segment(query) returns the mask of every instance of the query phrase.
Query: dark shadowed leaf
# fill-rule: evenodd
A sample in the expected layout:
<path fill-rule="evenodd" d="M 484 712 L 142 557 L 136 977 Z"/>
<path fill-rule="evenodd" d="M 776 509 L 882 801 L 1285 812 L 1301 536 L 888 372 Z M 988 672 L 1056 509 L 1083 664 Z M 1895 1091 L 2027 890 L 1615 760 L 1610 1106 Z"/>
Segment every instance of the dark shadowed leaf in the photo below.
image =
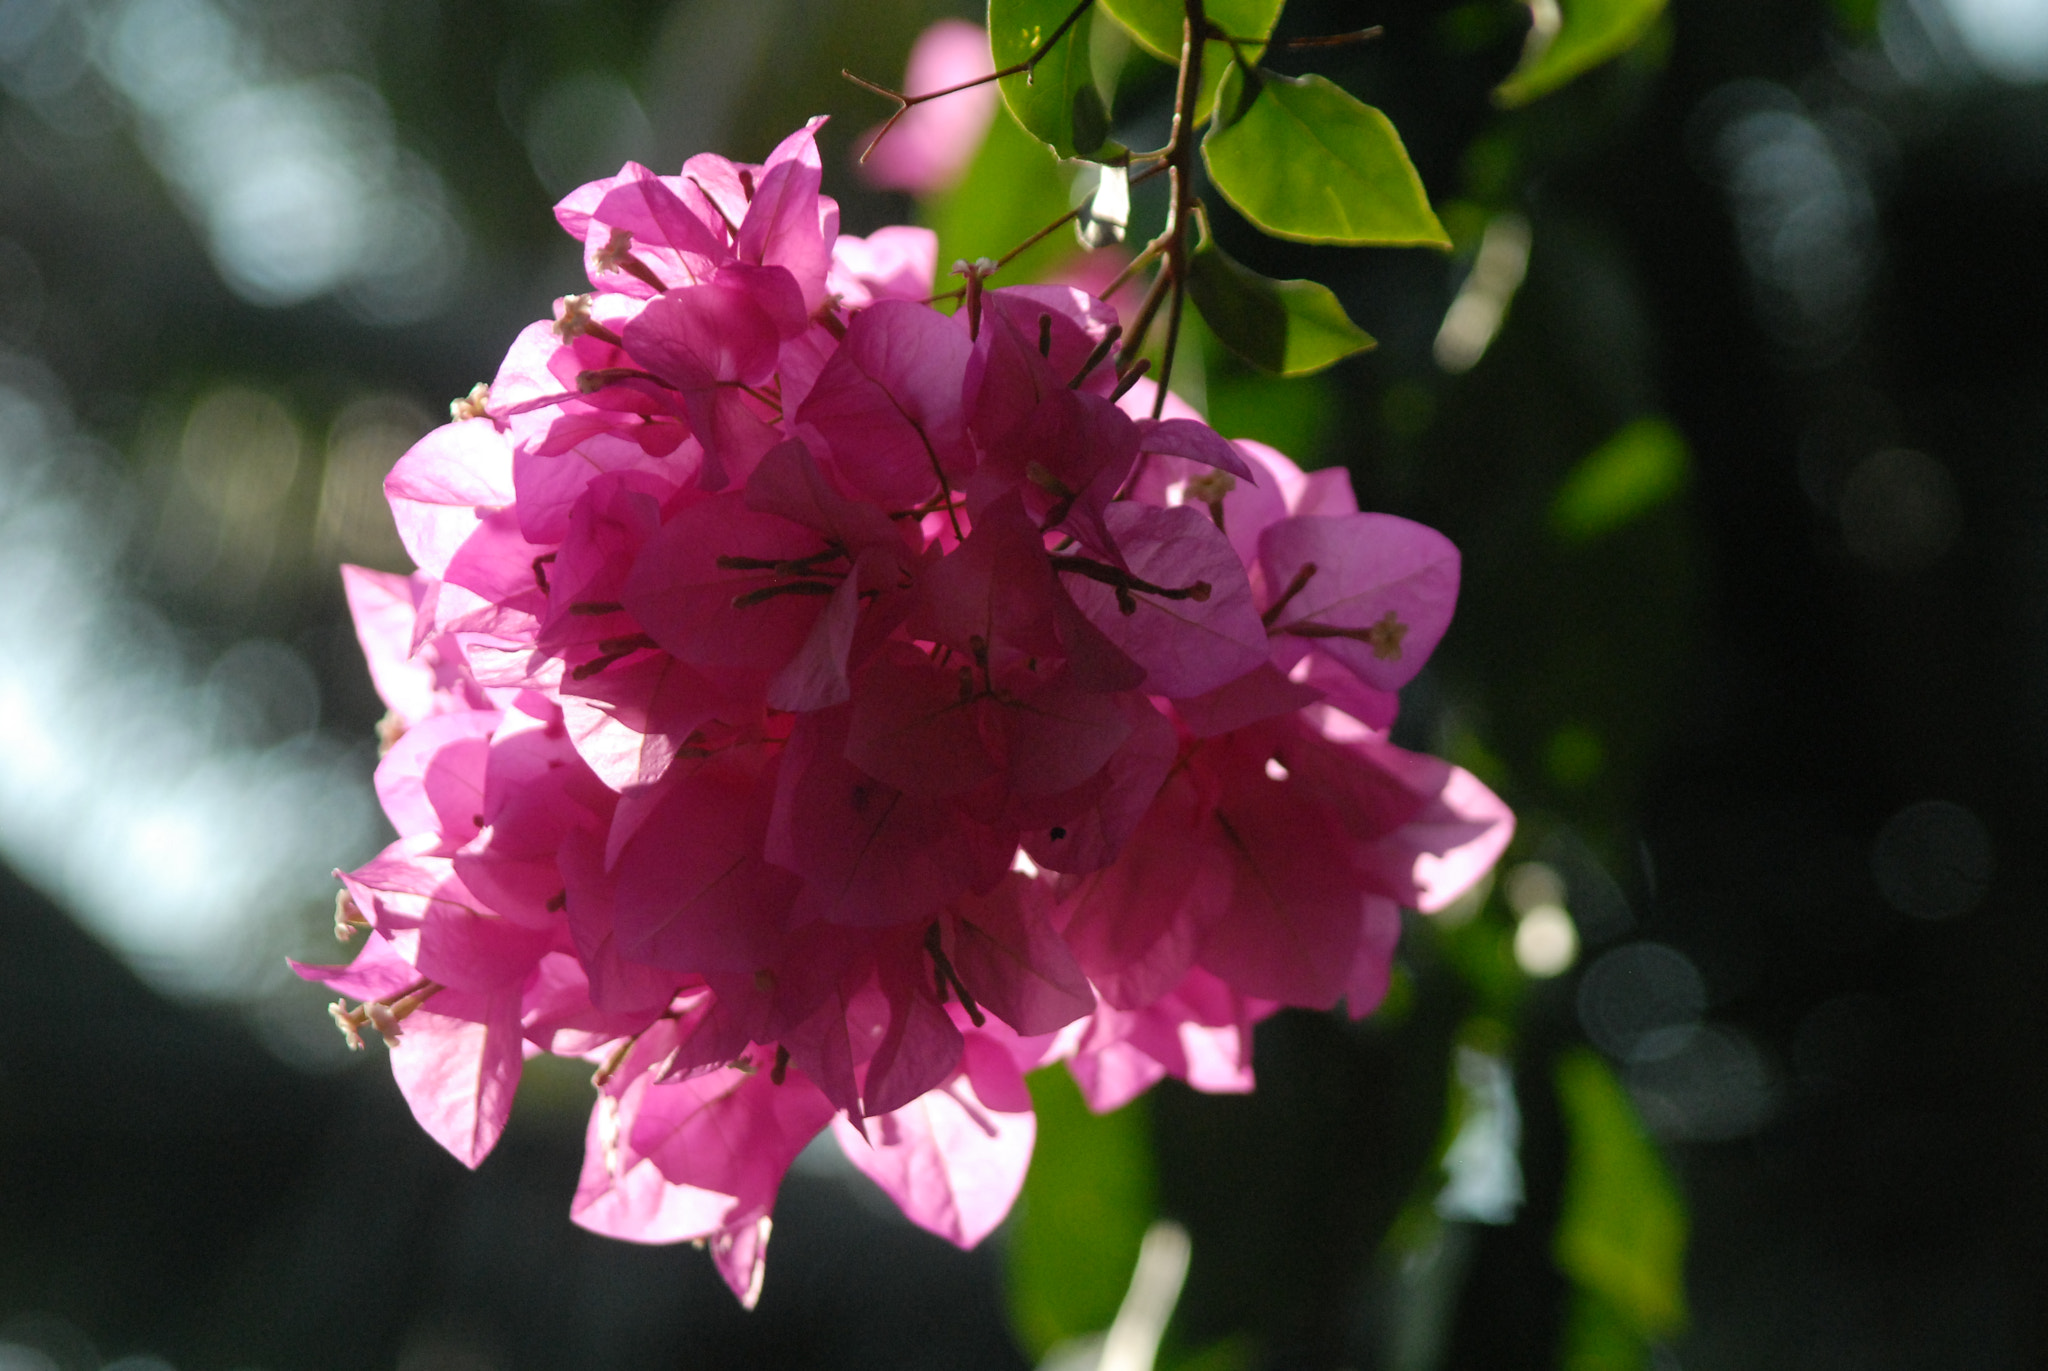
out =
<path fill-rule="evenodd" d="M 1242 68 L 1232 65 L 1218 96 L 1219 117 L 1202 144 L 1205 162 L 1216 187 L 1234 207 L 1269 234 L 1298 241 L 1354 245 L 1422 245 L 1448 249 L 1451 245 L 1396 131 L 1385 115 L 1321 77 L 1290 78 L 1262 72 L 1249 87 Z"/>
<path fill-rule="evenodd" d="M 1205 236 L 1192 259 L 1188 284 L 1190 297 L 1217 338 L 1246 361 L 1263 370 L 1289 377 L 1317 372 L 1350 355 L 1374 347 L 1374 340 L 1349 319 L 1335 295 L 1323 285 L 1304 280 L 1276 280 L 1262 276 L 1237 263 Z"/>

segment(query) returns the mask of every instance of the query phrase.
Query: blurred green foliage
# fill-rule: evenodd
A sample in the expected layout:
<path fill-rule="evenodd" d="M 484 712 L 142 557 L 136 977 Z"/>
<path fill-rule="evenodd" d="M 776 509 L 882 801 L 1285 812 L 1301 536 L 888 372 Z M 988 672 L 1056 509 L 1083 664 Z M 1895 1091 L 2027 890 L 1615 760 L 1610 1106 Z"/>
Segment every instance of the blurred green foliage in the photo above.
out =
<path fill-rule="evenodd" d="M 1550 505 L 1551 529 L 1566 543 L 1579 544 L 1600 537 L 1667 503 L 1682 491 L 1688 477 L 1689 455 L 1684 439 L 1668 421 L 1650 417 L 1630 424 L 1582 459 L 1568 474 Z"/>
<path fill-rule="evenodd" d="M 1639 41 L 1662 12 L 1665 0 L 1556 0 L 1551 5 L 1535 7 L 1540 24 L 1558 23 L 1554 33 L 1538 37 L 1526 51 L 1523 62 L 1497 90 L 1496 97 L 1502 105 L 1515 108 L 1550 93 L 1583 73 L 1621 54 Z"/>
<path fill-rule="evenodd" d="M 1036 1356 L 1059 1343 L 1106 1329 L 1115 1317 L 1136 1262 L 1140 1243 L 1157 1210 L 1147 1108 L 1141 1103 L 1105 1116 L 1091 1113 L 1064 1068 L 1038 1071 L 1028 1079 L 1037 1121 L 1037 1140 L 1021 1200 L 1008 1231 L 1007 1258 L 1010 1305 L 1017 1337 Z"/>
<path fill-rule="evenodd" d="M 1588 1345 L 1606 1346 L 1615 1341 L 1615 1322 L 1640 1343 L 1672 1336 L 1685 1325 L 1684 1261 L 1688 1224 L 1684 1203 L 1626 1093 L 1609 1066 L 1588 1049 L 1569 1052 L 1557 1063 L 1555 1080 L 1570 1140 L 1569 1163 L 1555 1245 L 1557 1263 L 1591 1300 L 1580 1303 Z"/>
<path fill-rule="evenodd" d="M 1048 148 L 1011 121 L 1000 117 L 994 122 L 980 152 L 962 183 L 923 208 L 922 217 L 938 234 L 938 263 L 942 279 L 953 263 L 1003 255 L 1067 210 L 1066 182 Z M 1026 250 L 1005 271 L 1005 281 L 1038 280 L 1077 251 L 1072 234 L 1055 234 Z M 957 284 L 957 278 L 936 284 L 941 292 Z"/>

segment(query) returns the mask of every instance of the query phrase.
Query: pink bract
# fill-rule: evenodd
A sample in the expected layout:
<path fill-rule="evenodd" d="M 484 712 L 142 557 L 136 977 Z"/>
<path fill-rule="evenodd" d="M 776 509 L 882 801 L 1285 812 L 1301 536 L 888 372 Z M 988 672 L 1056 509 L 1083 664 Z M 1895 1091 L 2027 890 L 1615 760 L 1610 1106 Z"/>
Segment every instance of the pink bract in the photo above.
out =
<path fill-rule="evenodd" d="M 999 97 L 994 85 L 981 85 L 911 108 L 859 166 L 866 179 L 878 187 L 929 195 L 947 190 L 963 176 L 996 113 Z M 946 90 L 993 72 L 988 35 L 980 26 L 959 19 L 944 19 L 925 29 L 911 49 L 904 80 L 903 93 L 913 96 Z M 862 135 L 857 146 L 865 150 L 873 142 L 880 126 Z"/>
<path fill-rule="evenodd" d="M 1252 1025 L 1284 1005 L 1367 1013 L 1383 995 L 1403 907 L 1440 910 L 1491 867 L 1513 831 L 1508 809 L 1470 774 L 1387 741 L 1399 696 L 1446 631 L 1458 588 L 1457 549 L 1421 524 L 1358 509 L 1343 472 L 1305 473 L 1270 447 L 1228 440 L 1144 383 L 1113 403 L 1109 368 L 1089 365 L 1116 312 L 1072 286 L 1002 288 L 953 316 L 931 309 L 932 235 L 903 227 L 849 239 L 821 183 L 812 123 L 756 167 L 698 155 L 671 177 L 633 165 L 564 199 L 557 217 L 584 246 L 591 287 L 518 336 L 495 382 L 403 457 L 385 484 L 416 574 L 343 570 L 351 607 L 388 719 L 376 787 L 398 839 L 344 881 L 337 928 L 370 932 L 353 966 L 299 969 L 336 989 L 343 1030 L 386 1037 L 398 1082 L 424 1128 L 468 1166 L 480 1165 L 502 1132 L 525 1057 L 542 1051 L 589 1061 L 598 1086 L 575 1220 L 633 1242 L 700 1240 L 743 1302 L 758 1297 L 776 1192 L 790 1161 L 824 1129 L 920 1226 L 969 1247 L 1000 1223 L 1022 1185 L 1035 1133 L 1024 1071 L 1065 1060 L 1093 1108 L 1114 1109 L 1168 1074 L 1204 1091 L 1250 1090 Z"/>

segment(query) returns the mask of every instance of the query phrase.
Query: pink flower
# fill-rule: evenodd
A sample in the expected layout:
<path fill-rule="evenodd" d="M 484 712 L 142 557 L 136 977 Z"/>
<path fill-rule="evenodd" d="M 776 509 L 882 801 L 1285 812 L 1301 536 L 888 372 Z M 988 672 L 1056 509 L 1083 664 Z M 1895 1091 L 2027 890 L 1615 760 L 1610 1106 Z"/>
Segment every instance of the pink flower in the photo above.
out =
<path fill-rule="evenodd" d="M 1437 910 L 1485 873 L 1513 830 L 1508 810 L 1470 774 L 1386 741 L 1399 696 L 1446 630 L 1457 591 L 1457 551 L 1436 532 L 1358 509 L 1342 472 L 1304 473 L 1272 449 L 1225 440 L 1172 396 L 1155 422 L 1146 385 L 1115 402 L 1104 354 L 1115 311 L 1075 287 L 999 288 L 951 317 L 929 308 L 932 237 L 913 229 L 845 239 L 821 182 L 812 124 L 755 167 L 699 155 L 670 177 L 633 165 L 564 199 L 557 217 L 584 245 L 591 286 L 518 335 L 494 383 L 398 462 L 386 485 L 417 574 L 344 573 L 361 640 L 392 717 L 376 788 L 398 840 L 344 881 L 338 928 L 371 930 L 354 966 L 300 970 L 335 987 L 344 1031 L 385 1037 L 399 1084 L 424 1128 L 472 1167 L 501 1134 L 525 1056 L 541 1051 L 591 1062 L 598 1091 L 574 1216 L 593 1230 L 636 1241 L 702 1240 L 742 1301 L 758 1296 L 777 1187 L 792 1158 L 825 1128 L 915 1222 L 964 1246 L 987 1236 L 1019 1193 L 1035 1133 L 1022 1071 L 1065 1059 L 1093 1107 L 1114 1108 L 1169 1073 L 1207 1091 L 1250 1090 L 1252 1025 L 1284 1004 L 1367 1013 L 1383 995 L 1402 905 Z"/>
<path fill-rule="evenodd" d="M 874 186 L 928 196 L 948 189 L 964 175 L 996 112 L 998 92 L 991 82 L 915 106 L 901 117 L 878 144 L 873 144 L 880 126 L 865 133 L 856 145 L 863 151 L 874 145 L 859 169 Z M 949 89 L 993 72 L 988 35 L 980 26 L 957 19 L 942 19 L 925 29 L 912 48 L 904 79 L 904 93 L 913 96 Z"/>

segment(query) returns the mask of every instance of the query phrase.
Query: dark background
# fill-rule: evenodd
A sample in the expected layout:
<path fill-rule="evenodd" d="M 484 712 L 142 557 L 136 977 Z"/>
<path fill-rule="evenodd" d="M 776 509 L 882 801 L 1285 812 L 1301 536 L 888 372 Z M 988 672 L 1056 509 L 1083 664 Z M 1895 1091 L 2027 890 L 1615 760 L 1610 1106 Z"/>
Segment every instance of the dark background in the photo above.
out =
<path fill-rule="evenodd" d="M 1399 737 L 1474 766 L 1522 815 L 1516 853 L 1562 870 L 1585 947 L 1581 966 L 1644 941 L 1675 949 L 1700 972 L 1712 1055 L 1616 1061 L 1688 1202 L 1690 1328 L 1647 1354 L 1662 1368 L 2023 1368 L 2044 1355 L 2044 833 L 2048 764 L 2048 89 L 1976 72 L 1939 8 L 1681 0 L 1639 50 L 1515 115 L 1488 103 L 1527 22 L 1512 5 L 1291 3 L 1283 33 L 1387 25 L 1384 42 L 1309 63 L 1389 111 L 1461 243 L 1453 257 L 1284 247 L 1220 215 L 1224 243 L 1262 270 L 1329 281 L 1382 347 L 1318 380 L 1276 392 L 1211 359 L 1211 415 L 1228 431 L 1290 434 L 1297 457 L 1350 464 L 1365 504 L 1433 522 L 1465 549 L 1461 615 L 1432 669 L 1409 691 Z M 157 619 L 194 680 L 247 639 L 283 645 L 310 671 L 338 782 L 363 787 L 377 706 L 355 652 L 331 564 L 391 555 L 376 530 L 334 521 L 341 416 L 370 396 L 388 435 L 489 375 L 512 332 L 576 283 L 575 252 L 546 216 L 555 195 L 631 154 L 663 167 L 704 146 L 756 157 L 805 114 L 830 110 L 827 182 L 857 232 L 917 211 L 858 185 L 847 149 L 879 111 L 834 75 L 841 65 L 886 78 L 939 4 L 221 4 L 283 71 L 352 73 L 382 98 L 396 139 L 438 174 L 460 242 L 438 284 L 380 304 L 340 289 L 277 305 L 236 295 L 141 113 L 89 55 L 115 6 L 0 0 L 0 376 L 102 448 L 112 584 Z M 200 982 L 96 939 L 46 895 L 10 876 L 0 886 L 0 1367 L 269 1367 L 1025 1366 L 1005 1322 L 1001 1237 L 966 1257 L 911 1227 L 842 1171 L 807 1164 L 785 1185 L 762 1308 L 740 1313 L 698 1252 L 610 1244 L 568 1224 L 586 1097 L 572 1072 L 530 1079 L 504 1145 L 473 1177 L 417 1132 L 375 1052 L 351 1063 L 326 1041 L 319 996 L 263 974 Z M 1380 1023 L 1290 1013 L 1261 1029 L 1256 1097 L 1207 1099 L 1167 1085 L 1147 1103 L 1161 1209 L 1189 1225 L 1196 1257 L 1171 1353 L 1244 1366 L 1402 1366 L 1389 1339 L 1410 1296 L 1385 1243 L 1440 1138 L 1448 1043 L 1489 1006 L 1447 940 L 1420 926 L 1404 944 L 1405 989 Z M 1553 1062 L 1588 1035 L 1579 971 L 1519 990 L 1510 1022 L 1529 1200 L 1510 1225 L 1465 1227 L 1435 1366 L 1548 1367 L 1571 1361 L 1570 1286 L 1551 1258 L 1568 1139 L 1550 1085 Z M 186 414 L 224 384 L 270 396 L 309 436 L 261 564 L 236 563 L 226 513 L 178 513 Z M 1684 493 L 1588 543 L 1560 539 L 1548 512 L 1568 471 L 1628 421 L 1664 417 L 1689 449 Z M 1475 369 L 1446 375 L 1430 342 L 1471 261 L 1469 224 L 1510 208 L 1528 216 L 1535 249 L 1506 327 Z M 356 851 L 313 854 L 263 947 L 321 956 L 320 872 Z M 288 761 L 306 750 L 304 719 L 221 744 Z M 1126 81 L 1132 127 L 1158 123 L 1159 78 Z M 205 535 L 229 549 L 195 572 L 162 551 Z M 0 493 L 5 523 L 37 516 L 19 481 Z M 1497 896 L 1478 926 L 1513 928 Z"/>

